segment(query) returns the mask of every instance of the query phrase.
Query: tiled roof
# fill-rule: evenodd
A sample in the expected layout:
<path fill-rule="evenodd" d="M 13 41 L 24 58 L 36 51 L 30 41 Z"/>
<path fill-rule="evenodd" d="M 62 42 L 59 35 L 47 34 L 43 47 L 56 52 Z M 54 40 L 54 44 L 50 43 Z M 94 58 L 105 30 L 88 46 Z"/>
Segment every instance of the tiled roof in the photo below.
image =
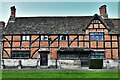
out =
<path fill-rule="evenodd" d="M 94 16 L 53 16 L 55 17 L 51 16 L 47 16 L 43 17 L 14 17 L 16 18 L 12 20 L 14 21 L 8 22 L 8 23 L 4 31 L 4 34 L 82 34 L 83 32 L 82 30 L 89 24 L 91 20 Z M 103 18 L 104 21 L 107 25 L 108 26 L 112 29 L 112 32 L 110 32 L 114 34 L 114 32 L 116 32 L 114 29 L 115 22 L 114 21 L 116 20 L 112 19 L 106 19 L 104 20 Z M 118 22 L 120 22 L 120 19 L 118 19 Z"/>
<path fill-rule="evenodd" d="M 81 32 L 83 27 L 86 26 L 86 25 L 90 20 L 92 16 L 76 16 L 72 17 L 72 16 L 70 17 L 16 17 L 14 22 L 8 23 L 7 28 L 6 26 L 5 33 L 8 34 L 67 34 L 65 33 L 70 34 L 76 34 L 83 33 Z"/>
<path fill-rule="evenodd" d="M 116 19 L 118 18 L 114 19 L 111 19 L 113 18 L 109 19 L 111 18 L 107 19 L 107 21 L 112 21 L 108 23 L 110 24 L 115 27 L 111 28 L 110 34 L 120 34 L 120 18 Z"/>
<path fill-rule="evenodd" d="M 109 27 L 110 25 L 111 29 L 110 34 L 118 34 L 119 33 L 120 35 L 120 18 L 116 19 L 118 18 L 114 19 L 111 18 L 103 20 L 108 24 Z"/>

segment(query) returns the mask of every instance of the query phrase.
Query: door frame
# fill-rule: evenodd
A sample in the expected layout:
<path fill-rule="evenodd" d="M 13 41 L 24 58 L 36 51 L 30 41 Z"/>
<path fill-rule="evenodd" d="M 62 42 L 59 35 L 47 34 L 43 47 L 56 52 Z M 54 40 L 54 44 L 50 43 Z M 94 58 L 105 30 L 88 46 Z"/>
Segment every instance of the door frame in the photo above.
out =
<path fill-rule="evenodd" d="M 40 62 L 40 66 L 48 66 L 48 55 L 50 52 L 51 51 L 39 51 Z M 42 62 L 41 55 L 42 54 L 43 54 L 47 55 L 46 58 L 46 65 L 42 65 L 42 64 L 41 60 Z"/>
<path fill-rule="evenodd" d="M 89 63 L 91 51 L 82 51 L 79 56 L 80 62 L 81 60 L 81 67 L 89 67 Z M 85 59 L 81 59 L 80 56 L 83 54 L 88 55 L 87 56 L 87 58 Z M 88 61 L 87 62 L 86 61 L 87 65 L 82 65 L 82 61 L 84 61 L 84 60 Z M 84 56 L 85 55 L 83 55 L 83 56 Z"/>

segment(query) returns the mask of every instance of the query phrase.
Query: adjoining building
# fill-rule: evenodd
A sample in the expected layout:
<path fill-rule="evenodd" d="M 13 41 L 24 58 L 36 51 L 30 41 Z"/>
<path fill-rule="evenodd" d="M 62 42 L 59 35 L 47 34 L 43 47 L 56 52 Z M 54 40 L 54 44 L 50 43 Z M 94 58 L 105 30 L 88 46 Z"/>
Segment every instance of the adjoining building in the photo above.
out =
<path fill-rule="evenodd" d="M 104 5 L 99 8 L 100 12 L 100 15 L 96 14 L 93 16 L 50 16 L 30 17 L 16 17 L 16 10 L 15 6 L 11 6 L 11 12 L 10 17 L 6 26 L 0 22 L 0 28 L 3 29 L 2 36 L 3 34 L 2 45 L 3 45 L 2 52 L 2 63 L 3 67 L 8 66 L 16 66 L 20 68 L 22 67 L 29 66 L 46 67 L 50 67 L 54 66 L 57 68 L 74 68 L 89 67 L 89 60 L 92 59 L 103 59 L 103 68 L 109 61 L 110 66 L 115 67 L 113 66 L 118 65 L 117 62 L 118 58 L 119 58 L 118 54 L 120 53 L 120 36 L 120 32 L 118 29 L 120 28 L 119 23 L 120 25 L 120 19 L 118 18 L 114 19 L 110 18 L 108 18 L 107 10 L 106 9 L 106 5 Z"/>

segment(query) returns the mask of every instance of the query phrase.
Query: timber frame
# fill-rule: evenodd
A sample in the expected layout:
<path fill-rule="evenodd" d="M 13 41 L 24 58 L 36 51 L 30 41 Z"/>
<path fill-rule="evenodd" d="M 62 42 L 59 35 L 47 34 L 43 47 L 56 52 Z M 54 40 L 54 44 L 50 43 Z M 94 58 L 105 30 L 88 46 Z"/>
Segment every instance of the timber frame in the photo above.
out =
<path fill-rule="evenodd" d="M 39 48 L 37 50 L 33 52 L 31 57 L 29 58 L 32 58 L 34 56 L 35 52 L 39 51 L 40 48 L 48 48 L 49 51 L 50 48 L 54 48 L 59 49 L 60 47 L 60 42 L 66 42 L 68 48 L 69 47 L 70 47 L 73 42 L 77 42 L 77 46 L 75 47 L 80 47 L 79 43 L 82 42 L 83 42 L 83 45 L 85 45 L 85 42 L 89 42 L 89 46 L 90 45 L 90 41 L 92 40 L 85 40 L 83 37 L 83 40 L 79 40 L 79 37 L 84 35 L 80 34 L 69 34 L 66 36 L 68 36 L 68 40 L 66 41 L 60 41 L 60 37 L 59 39 L 60 34 L 58 34 L 56 38 L 52 40 L 42 41 L 44 42 L 48 42 L 48 46 L 43 47 L 45 46 L 40 46 L 40 42 L 42 42 L 40 38 L 41 35 L 44 35 L 42 34 L 38 34 L 40 35 L 34 34 L 35 37 L 35 35 L 38 36 L 40 37 L 38 37 L 34 40 L 31 40 L 31 36 L 33 35 L 29 34 L 30 36 L 30 41 L 29 39 L 30 44 L 29 47 L 22 47 L 22 42 L 23 42 L 25 41 L 22 41 L 22 38 L 21 41 L 16 40 L 14 41 L 13 40 L 13 36 L 21 36 L 21 37 L 24 35 L 16 35 L 18 34 L 14 35 L 16 34 L 12 35 L 11 34 L 12 38 L 11 40 L 6 39 L 6 37 L 4 36 L 9 36 L 11 35 L 3 35 L 6 40 L 3 41 L 3 46 L 4 46 L 4 42 L 8 42 L 10 46 L 10 47 L 3 47 L 3 52 L 4 50 L 9 57 L 10 58 L 11 58 L 7 51 L 4 49 L 8 49 L 6 48 L 11 49 L 12 52 L 12 48 L 21 48 L 19 49 L 24 48 L 29 48 L 27 49 L 35 48 Z M 93 49 L 112 49 L 110 48 L 114 49 L 118 49 L 118 47 L 112 47 L 112 43 L 113 42 L 118 42 L 117 45 L 119 45 L 119 40 L 113 40 L 112 41 L 112 36 L 111 35 L 111 40 L 107 40 L 103 40 L 104 44 L 104 48 L 99 48 L 97 47 L 98 43 L 98 41 L 96 47 L 98 48 L 90 48 Z M 14 47 L 12 46 L 13 42 L 21 42 L 20 43 L 20 47 Z M 105 42 L 109 42 L 110 41 L 110 45 L 111 47 L 109 48 L 105 48 Z M 39 47 L 30 46 L 35 42 L 38 42 L 37 41 L 39 42 Z M 50 46 L 55 42 L 59 43 L 58 44 L 58 46 L 54 47 Z M 76 37 L 72 40 L 69 40 L 69 36 L 75 36 L 73 35 L 77 36 L 76 35 L 78 36 Z M 52 34 L 47 36 L 51 37 L 49 36 L 53 36 L 56 34 Z M 106 35 L 105 33 L 104 36 Z M 117 38 L 118 39 L 118 35 Z M 112 53 L 111 54 L 112 56 Z M 4 57 L 3 58 L 4 60 Z"/>
<path fill-rule="evenodd" d="M 5 59 L 11 59 L 11 56 L 12 50 L 20 50 L 24 49 L 25 50 L 29 50 L 31 51 L 30 56 L 31 59 L 35 58 L 34 55 L 42 48 L 46 48 L 44 49 L 49 50 L 51 51 L 53 49 L 58 50 L 62 47 L 89 47 L 90 49 L 97 50 L 106 50 L 111 52 L 109 52 L 110 57 L 108 58 L 113 59 L 117 59 L 114 56 L 116 55 L 112 53 L 115 51 L 113 50 L 117 51 L 118 54 L 120 54 L 119 49 L 120 48 L 119 45 L 119 39 L 120 39 L 118 34 L 109 34 L 110 30 L 111 30 L 109 26 L 107 26 L 103 19 L 99 16 L 96 13 L 86 26 L 82 29 L 82 33 L 74 34 L 61 34 L 63 33 L 59 34 L 51 34 L 53 33 L 49 34 L 40 34 L 42 33 L 38 34 L 3 34 L 3 39 L 4 37 L 3 43 L 3 47 L 2 56 L 3 54 L 2 58 Z M 103 39 L 102 41 L 96 41 L 90 40 L 90 36 L 89 32 L 103 32 Z M 60 36 L 63 35 L 64 35 L 68 37 L 69 38 L 65 41 L 60 40 Z M 48 40 L 41 40 L 41 36 L 42 36 L 44 35 L 48 36 Z M 24 40 L 23 41 L 22 36 L 30 36 L 30 39 L 28 40 Z M 93 23 L 94 20 L 98 20 L 100 22 L 98 23 Z M 102 45 L 103 43 L 103 47 L 99 47 L 100 42 L 101 42 Z M 94 47 L 92 47 L 92 44 L 95 43 Z M 4 57 L 4 55 L 5 53 L 7 57 Z M 105 37 L 109 37 L 108 39 Z M 5 45 L 6 43 L 7 45 L 7 46 Z M 57 59 L 57 58 L 58 57 L 54 58 Z M 18 44 L 20 45 L 15 45 Z M 108 45 L 110 46 L 105 46 Z M 96 26 L 97 24 L 97 28 Z M 20 39 L 17 39 L 18 38 Z"/>

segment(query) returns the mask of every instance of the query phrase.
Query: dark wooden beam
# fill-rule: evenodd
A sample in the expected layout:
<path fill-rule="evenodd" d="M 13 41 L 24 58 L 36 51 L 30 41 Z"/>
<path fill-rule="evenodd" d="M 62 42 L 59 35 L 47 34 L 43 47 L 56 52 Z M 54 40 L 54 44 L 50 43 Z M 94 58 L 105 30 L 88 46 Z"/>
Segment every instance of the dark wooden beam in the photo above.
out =
<path fill-rule="evenodd" d="M 110 39 L 111 39 L 110 43 L 111 47 L 111 59 L 113 59 L 112 47 L 112 35 L 110 35 Z"/>
<path fill-rule="evenodd" d="M 10 41 L 4 36 L 3 36 L 5 40 L 6 38 L 6 40 L 9 44 L 10 45 L 11 45 Z"/>
<path fill-rule="evenodd" d="M 35 50 L 32 54 L 31 58 L 33 58 L 34 54 L 40 49 L 36 49 L 38 50 Z"/>
<path fill-rule="evenodd" d="M 29 45 L 29 49 L 31 49 L 31 44 L 32 46 L 31 41 L 31 34 L 30 36 Z"/>
<path fill-rule="evenodd" d="M 72 40 L 69 44 L 69 46 L 77 39 L 80 37 L 78 36 Z M 78 41 L 77 40 L 77 42 L 78 42 Z"/>
<path fill-rule="evenodd" d="M 79 48 L 79 35 L 77 35 L 77 45 Z"/>
<path fill-rule="evenodd" d="M 58 35 L 58 48 L 60 48 L 60 35 Z"/>
<path fill-rule="evenodd" d="M 22 35 L 19 37 L 21 37 L 20 40 L 21 38 L 20 43 L 20 50 L 22 47 Z"/>
<path fill-rule="evenodd" d="M 51 41 L 50 44 L 50 45 L 58 39 L 58 37 L 57 37 Z"/>
<path fill-rule="evenodd" d="M 13 37 L 12 35 L 11 42 L 11 53 L 9 54 L 12 54 L 12 50 L 13 44 Z M 12 59 L 12 56 L 11 57 Z"/>
<path fill-rule="evenodd" d="M 117 43 L 118 47 L 118 60 L 120 60 L 120 48 L 119 44 L 120 46 L 119 40 L 120 42 L 119 37 L 119 35 L 117 35 L 117 37 L 118 43 L 117 41 L 118 45 Z"/>
<path fill-rule="evenodd" d="M 5 50 L 2 51 L 5 51 L 9 58 L 10 58 L 10 57 L 9 53 Z"/>
<path fill-rule="evenodd" d="M 40 38 L 38 37 L 33 41 L 32 40 L 31 45 Z"/>
<path fill-rule="evenodd" d="M 40 50 L 40 45 L 41 39 L 41 35 L 39 35 L 39 48 Z"/>
<path fill-rule="evenodd" d="M 50 34 L 48 37 L 48 48 L 50 51 L 50 44 L 51 46 L 50 39 Z"/>
<path fill-rule="evenodd" d="M 4 47 L 4 41 L 2 41 L 3 45 L 2 50 L 2 59 L 3 57 L 4 53 L 3 55 L 4 51 L 3 53 Z"/>
<path fill-rule="evenodd" d="M 69 40 L 69 34 L 67 37 L 68 39 L 67 38 L 68 43 L 67 41 L 68 44 L 68 47 L 70 47 Z"/>
<path fill-rule="evenodd" d="M 85 35 L 83 35 L 83 47 L 85 47 L 85 39 L 84 41 L 85 37 L 84 39 Z"/>

